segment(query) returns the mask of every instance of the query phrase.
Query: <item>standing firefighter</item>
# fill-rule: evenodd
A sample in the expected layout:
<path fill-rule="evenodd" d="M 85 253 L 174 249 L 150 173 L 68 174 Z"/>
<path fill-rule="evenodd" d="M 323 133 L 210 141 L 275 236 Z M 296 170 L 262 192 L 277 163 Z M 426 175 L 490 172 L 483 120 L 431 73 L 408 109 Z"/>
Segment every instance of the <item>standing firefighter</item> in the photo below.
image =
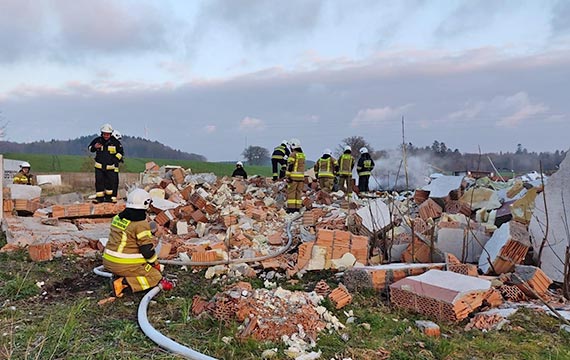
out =
<path fill-rule="evenodd" d="M 119 140 L 112 136 L 113 129 L 110 124 L 104 124 L 101 128 L 101 136 L 93 139 L 88 148 L 91 152 L 95 152 L 95 176 L 96 198 L 96 202 L 111 202 L 116 201 L 116 194 L 114 191 L 116 187 L 115 182 L 119 179 L 115 171 L 123 157 L 123 148 Z"/>
<path fill-rule="evenodd" d="M 359 178 L 358 186 L 360 192 L 369 192 L 369 180 L 371 173 L 375 166 L 375 164 L 368 151 L 367 147 L 362 147 L 359 151 L 361 155 L 358 161 L 357 166 L 357 171 Z"/>
<path fill-rule="evenodd" d="M 350 198 L 352 191 L 352 170 L 354 166 L 354 159 L 351 154 L 351 147 L 347 145 L 344 148 L 344 152 L 340 157 L 338 161 L 339 165 L 338 176 L 339 174 L 339 189 L 343 191 L 347 194 L 347 198 Z"/>
<path fill-rule="evenodd" d="M 22 162 L 20 165 L 20 171 L 14 176 L 13 181 L 14 184 L 33 185 L 35 185 L 35 181 L 33 176 L 30 172 L 31 166 L 28 162 Z"/>
<path fill-rule="evenodd" d="M 247 173 L 243 167 L 243 163 L 240 161 L 239 160 L 236 164 L 236 168 L 233 170 L 232 177 L 235 177 L 240 176 L 244 178 L 242 179 L 247 179 Z"/>
<path fill-rule="evenodd" d="M 287 140 L 283 140 L 279 146 L 275 147 L 271 157 L 272 169 L 272 174 L 274 182 L 278 178 L 283 178 L 284 175 L 280 175 L 280 167 L 281 167 L 287 164 L 287 160 L 290 153 Z"/>
<path fill-rule="evenodd" d="M 112 198 L 111 198 L 113 202 L 116 202 L 118 192 L 119 182 L 119 165 L 117 165 L 114 171 L 115 171 L 113 182 L 114 185 L 113 190 Z M 118 131 L 117 130 L 113 130 L 112 135 L 116 140 L 120 142 L 122 138 L 122 134 Z M 124 157 L 120 157 L 122 158 L 118 161 L 121 163 L 125 162 L 124 161 Z"/>
<path fill-rule="evenodd" d="M 328 193 L 332 191 L 334 183 L 335 169 L 338 165 L 337 161 L 332 157 L 332 151 L 328 148 L 323 151 L 322 157 L 318 159 L 314 166 L 314 169 L 319 182 L 319 185 L 322 190 Z"/>
<path fill-rule="evenodd" d="M 288 181 L 287 196 L 287 213 L 298 212 L 302 205 L 302 201 L 301 198 L 304 186 L 305 156 L 301 148 L 300 140 L 296 139 L 291 139 L 290 143 L 291 145 L 292 151 L 287 161 L 287 169 L 286 176 Z"/>
<path fill-rule="evenodd" d="M 142 189 L 136 189 L 127 195 L 126 209 L 114 217 L 111 225 L 109 238 L 103 254 L 103 266 L 116 276 L 113 282 L 114 295 L 121 298 L 125 289 L 129 288 L 134 292 L 143 291 L 155 286 L 160 282 L 163 288 L 167 290 L 172 288 L 172 283 L 162 277 L 161 270 L 152 241 L 153 237 L 150 224 L 146 219 L 146 211 L 152 201 L 148 192 Z"/>

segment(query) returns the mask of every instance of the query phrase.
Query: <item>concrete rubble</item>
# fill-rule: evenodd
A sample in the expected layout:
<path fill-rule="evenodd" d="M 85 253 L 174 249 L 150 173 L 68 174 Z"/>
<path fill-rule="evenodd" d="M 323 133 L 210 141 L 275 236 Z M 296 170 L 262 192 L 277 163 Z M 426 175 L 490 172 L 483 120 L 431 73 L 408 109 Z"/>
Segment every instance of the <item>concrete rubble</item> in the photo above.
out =
<path fill-rule="evenodd" d="M 282 341 L 287 347 L 286 353 L 293 357 L 317 358 L 316 340 L 320 331 L 341 331 L 345 326 L 319 303 L 326 297 L 337 309 L 350 308 L 354 294 L 369 289 L 388 295 L 393 305 L 442 321 L 460 321 L 482 309 L 496 308 L 506 302 L 539 301 L 556 297 L 550 289 L 553 280 L 561 282 L 563 266 L 559 259 L 567 244 L 563 199 L 568 198 L 569 160 L 565 159 L 558 172 L 546 179 L 535 175 L 500 182 L 485 178 L 475 180 L 461 176 L 438 176 L 427 186 L 413 191 L 372 193 L 361 197 L 354 195 L 348 202 L 343 191 L 328 193 L 316 190 L 316 182 L 307 181 L 304 191 L 302 216 L 292 222 L 290 243 L 285 226 L 294 217 L 285 212 L 285 183 L 258 176 L 242 179 L 199 174 L 177 167 L 161 167 L 149 162 L 139 185 L 149 191 L 153 199 L 149 216 L 157 225 L 161 246 L 160 259 L 190 262 L 213 282 L 234 283 L 211 299 L 193 298 L 192 309 L 195 316 L 210 316 L 222 322 L 237 321 L 241 324 L 237 338 Z M 72 253 L 82 256 L 97 256 L 103 248 L 98 240 L 107 237 L 111 217 L 123 209 L 125 204 L 93 204 L 82 201 L 75 193 L 41 199 L 40 195 L 4 188 L 4 228 L 9 243 L 1 251 L 27 246 L 32 260 L 48 261 L 55 256 Z M 292 281 L 307 274 L 324 270 L 336 272 L 334 281 L 319 281 L 312 292 L 292 292 L 279 287 L 283 281 Z M 496 313 L 486 313 L 471 324 L 470 329 L 496 329 L 501 320 Z M 548 229 L 548 244 L 543 250 L 540 266 L 530 258 L 529 251 L 533 247 L 535 257 L 544 237 L 544 229 Z M 438 336 L 439 329 L 436 324 L 418 323 L 419 328 L 428 335 Z M 253 290 L 246 280 L 253 278 L 262 280 L 265 288 Z M 549 224 L 546 228 L 544 197 L 548 206 Z M 13 196 L 26 197 L 23 202 Z M 22 212 L 18 207 L 34 211 Z M 286 247 L 280 256 L 273 256 Z"/>

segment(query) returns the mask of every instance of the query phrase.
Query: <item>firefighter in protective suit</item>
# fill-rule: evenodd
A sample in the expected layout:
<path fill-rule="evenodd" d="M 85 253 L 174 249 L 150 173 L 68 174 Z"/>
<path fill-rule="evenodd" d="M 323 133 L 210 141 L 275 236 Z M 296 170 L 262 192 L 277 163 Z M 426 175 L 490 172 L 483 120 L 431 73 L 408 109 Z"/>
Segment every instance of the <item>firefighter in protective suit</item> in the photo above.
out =
<path fill-rule="evenodd" d="M 357 171 L 359 178 L 358 186 L 360 192 L 369 192 L 369 180 L 371 173 L 375 166 L 375 164 L 368 151 L 367 147 L 362 147 L 359 151 L 361 155 L 358 161 L 357 166 Z"/>
<path fill-rule="evenodd" d="M 30 172 L 31 166 L 28 162 L 22 162 L 20 165 L 20 171 L 14 176 L 13 181 L 14 184 L 33 185 L 35 185 L 35 181 L 33 176 Z"/>
<path fill-rule="evenodd" d="M 114 171 L 113 185 L 113 193 L 111 198 L 112 202 L 116 202 L 117 200 L 118 191 L 119 183 L 119 165 L 117 165 Z M 118 141 L 120 142 L 122 138 L 122 134 L 118 131 L 115 128 L 112 133 L 112 137 L 113 137 Z M 124 161 L 124 157 L 123 155 L 119 161 L 119 163 L 123 163 Z"/>
<path fill-rule="evenodd" d="M 150 223 L 146 219 L 146 211 L 152 201 L 149 193 L 142 189 L 136 189 L 128 194 L 125 210 L 114 217 L 111 224 L 109 238 L 103 254 L 103 264 L 106 269 L 114 274 L 113 286 L 115 297 L 122 297 L 125 289 L 129 288 L 134 292 L 143 291 L 153 287 L 160 283 L 163 289 L 167 290 L 172 288 L 172 283 L 162 278 L 161 267 L 158 262 L 158 258 L 153 245 L 153 236 Z"/>
<path fill-rule="evenodd" d="M 291 139 L 290 143 L 292 151 L 287 160 L 287 168 L 286 177 L 288 182 L 287 195 L 287 212 L 290 213 L 299 211 L 302 206 L 302 196 L 304 185 L 305 159 L 305 155 L 302 150 L 300 141 L 297 139 Z"/>
<path fill-rule="evenodd" d="M 318 180 L 320 189 L 328 193 L 332 191 L 334 185 L 335 169 L 338 165 L 337 161 L 332 156 L 332 151 L 328 148 L 323 151 L 323 155 L 317 161 L 314 166 L 315 173 Z"/>
<path fill-rule="evenodd" d="M 340 157 L 338 161 L 339 165 L 338 176 L 339 174 L 339 189 L 345 192 L 348 198 L 350 198 L 352 191 L 352 170 L 354 166 L 354 159 L 351 154 L 351 147 L 347 145 L 344 148 L 344 152 Z"/>
<path fill-rule="evenodd" d="M 115 171 L 118 167 L 120 162 L 123 158 L 124 153 L 123 148 L 119 140 L 112 136 L 113 130 L 111 124 L 104 124 L 101 128 L 101 136 L 92 140 L 88 147 L 89 151 L 96 153 L 95 158 L 95 174 L 96 202 L 116 202 L 115 183 L 119 179 Z"/>
<path fill-rule="evenodd" d="M 286 140 L 282 140 L 281 144 L 274 148 L 271 159 L 272 167 L 272 176 L 274 181 L 279 178 L 283 178 L 285 174 L 279 170 L 284 166 L 286 166 L 288 157 L 290 155 L 290 151 L 288 147 L 290 143 Z"/>

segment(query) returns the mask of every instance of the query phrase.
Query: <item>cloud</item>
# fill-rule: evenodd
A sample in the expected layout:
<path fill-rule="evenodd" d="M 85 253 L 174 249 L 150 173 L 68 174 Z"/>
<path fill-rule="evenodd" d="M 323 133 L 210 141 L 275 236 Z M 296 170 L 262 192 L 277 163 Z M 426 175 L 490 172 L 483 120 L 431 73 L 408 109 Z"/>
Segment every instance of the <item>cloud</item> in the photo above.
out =
<path fill-rule="evenodd" d="M 217 128 L 215 125 L 208 125 L 204 126 L 204 129 L 206 133 L 210 134 L 215 132 Z"/>
<path fill-rule="evenodd" d="M 193 39 L 199 38 L 212 27 L 222 26 L 231 28 L 240 35 L 240 39 L 244 46 L 265 46 L 271 43 L 299 35 L 305 36 L 313 30 L 317 24 L 324 4 L 319 0 L 293 0 L 273 2 L 262 1 L 240 0 L 227 1 L 223 0 L 206 1 L 199 12 L 198 19 L 208 19 L 200 21 L 194 30 Z"/>
<path fill-rule="evenodd" d="M 379 126 L 399 120 L 404 114 L 413 104 L 406 104 L 406 105 L 394 108 L 388 106 L 380 108 L 371 108 L 359 110 L 356 116 L 352 119 L 351 124 L 352 127 L 370 126 Z"/>
<path fill-rule="evenodd" d="M 508 9 L 505 2 L 480 0 L 469 0 L 461 3 L 439 24 L 435 31 L 435 35 L 439 37 L 457 37 L 467 32 L 483 29 L 493 23 L 496 17 Z"/>
<path fill-rule="evenodd" d="M 50 60 L 65 63 L 95 55 L 103 55 L 128 54 L 161 50 L 167 47 L 166 11 L 164 7 L 157 7 L 149 2 L 138 2 L 134 3 L 105 0 L 92 1 L 88 0 L 37 2 L 13 0 L 2 0 L 2 11 L 0 15 L 0 62 L 10 62 L 30 58 L 46 58 Z"/>
<path fill-rule="evenodd" d="M 259 119 L 247 116 L 245 118 L 240 121 L 240 125 L 239 126 L 241 130 L 260 130 L 264 129 L 265 125 L 264 121 L 263 121 Z"/>
<path fill-rule="evenodd" d="M 441 121 L 444 122 L 467 123 L 480 124 L 485 123 L 494 124 L 494 126 L 510 128 L 519 126 L 526 122 L 531 120 L 538 121 L 546 120 L 551 117 L 550 108 L 542 102 L 533 102 L 525 91 L 521 91 L 509 96 L 495 96 L 491 100 L 466 103 L 465 107 L 448 115 L 446 120 Z M 558 119 L 560 115 L 552 115 Z"/>
<path fill-rule="evenodd" d="M 566 0 L 558 0 L 553 8 L 552 15 L 551 24 L 551 28 L 554 35 L 563 34 L 568 34 L 570 31 L 570 2 Z"/>

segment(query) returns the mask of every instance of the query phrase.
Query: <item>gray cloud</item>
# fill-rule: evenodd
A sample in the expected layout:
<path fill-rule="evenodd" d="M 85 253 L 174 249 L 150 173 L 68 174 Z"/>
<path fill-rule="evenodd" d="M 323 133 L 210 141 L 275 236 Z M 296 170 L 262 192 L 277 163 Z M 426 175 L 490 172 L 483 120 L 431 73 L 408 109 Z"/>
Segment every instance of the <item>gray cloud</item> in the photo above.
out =
<path fill-rule="evenodd" d="M 570 29 L 570 1 L 566 0 L 559 0 L 553 8 L 553 14 L 551 22 L 552 30 L 555 35 L 564 34 L 568 34 Z"/>
<path fill-rule="evenodd" d="M 159 50 L 165 48 L 167 44 L 166 38 L 167 30 L 163 24 L 166 16 L 164 8 L 157 8 L 149 3 L 137 2 L 135 6 L 126 1 L 99 0 L 95 1 L 85 0 L 63 1 L 39 1 L 1 0 L 0 25 L 0 62 L 12 62 L 20 60 L 35 59 L 43 57 L 62 62 L 67 62 L 93 55 L 128 54 Z"/>
<path fill-rule="evenodd" d="M 239 34 L 244 46 L 265 46 L 270 43 L 310 32 L 314 29 L 318 22 L 324 3 L 320 0 L 292 0 L 275 2 L 258 0 L 237 0 L 231 1 L 216 0 L 206 2 L 202 7 L 198 16 L 199 22 L 194 30 L 192 40 L 200 39 L 200 35 L 216 26 L 229 27 Z"/>
<path fill-rule="evenodd" d="M 570 130 L 570 106 L 567 101 L 565 79 L 570 78 L 570 52 L 562 52 L 515 58 L 506 58 L 488 48 L 482 56 L 434 57 L 423 62 L 410 64 L 393 59 L 380 59 L 350 64 L 340 68 L 327 68 L 304 72 L 286 72 L 275 69 L 246 75 L 225 81 L 191 82 L 179 87 L 109 82 L 96 88 L 88 85 L 72 84 L 63 89 L 41 89 L 27 88 L 0 95 L 0 106 L 9 125 L 8 138 L 19 141 L 55 138 L 71 138 L 96 132 L 101 123 L 110 122 L 124 134 L 142 136 L 146 125 L 150 137 L 185 151 L 200 153 L 212 160 L 237 160 L 246 143 L 270 148 L 283 138 L 298 137 L 309 157 L 316 157 L 326 147 L 334 148 L 343 138 L 354 135 L 364 136 L 375 149 L 396 148 L 401 141 L 401 116 L 405 116 L 406 140 L 420 146 L 430 145 L 435 140 L 443 141 L 451 148 L 474 152 L 480 144 L 482 151 L 514 150 L 519 142 L 530 150 L 567 149 Z M 401 63 L 397 66 L 387 67 L 386 63 Z"/>

